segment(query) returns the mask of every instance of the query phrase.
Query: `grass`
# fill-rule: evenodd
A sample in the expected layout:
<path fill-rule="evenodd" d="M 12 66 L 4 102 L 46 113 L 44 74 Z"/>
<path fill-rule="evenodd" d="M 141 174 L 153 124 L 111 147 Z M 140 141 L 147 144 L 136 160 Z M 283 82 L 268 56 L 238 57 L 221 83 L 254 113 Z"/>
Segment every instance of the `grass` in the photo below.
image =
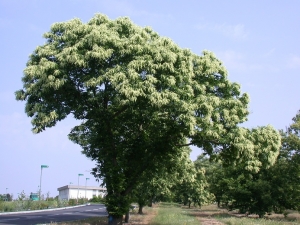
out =
<path fill-rule="evenodd" d="M 66 201 L 61 201 L 57 200 L 49 201 L 44 201 L 46 200 L 38 201 L 24 200 L 22 201 L 5 201 L 7 202 L 1 201 L 0 204 L 0 213 L 5 212 L 25 211 L 30 210 L 35 210 L 53 208 L 58 208 L 67 206 L 70 204 Z"/>
<path fill-rule="evenodd" d="M 192 225 L 199 225 L 199 221 L 194 217 L 189 214 L 188 210 L 187 210 L 180 208 L 180 205 L 173 203 L 163 203 L 159 205 L 158 213 L 150 223 L 149 225 L 171 225 L 169 224 L 176 225 L 183 225 L 187 224 Z"/>
<path fill-rule="evenodd" d="M 187 224 L 191 225 L 196 224 L 201 224 L 205 225 L 212 224 L 240 225 L 300 225 L 300 215 L 297 211 L 289 212 L 286 218 L 282 215 L 278 214 L 269 215 L 262 219 L 259 218 L 255 215 L 250 215 L 249 217 L 245 217 L 245 215 L 238 214 L 236 211 L 230 211 L 230 212 L 225 209 L 221 209 L 214 205 L 203 206 L 202 208 L 193 207 L 190 209 L 184 206 L 177 204 L 170 204 L 162 203 L 159 208 L 158 214 L 150 224 L 152 225 L 177 224 Z"/>
<path fill-rule="evenodd" d="M 34 201 L 26 199 L 26 200 L 5 201 L 0 201 L 0 214 L 3 212 L 8 212 L 23 211 L 34 210 L 45 209 L 54 208 L 58 208 L 70 206 L 73 206 L 77 204 L 77 200 L 75 199 L 70 199 L 69 201 L 63 200 L 57 200 L 59 199 L 48 201 L 44 200 L 38 201 Z M 82 199 L 79 199 L 78 204 L 84 204 L 86 200 Z"/>
<path fill-rule="evenodd" d="M 246 217 L 242 214 L 238 214 L 237 211 L 230 211 L 230 212 L 224 209 L 220 209 L 215 205 L 208 205 L 210 206 L 205 206 L 200 210 L 197 211 L 202 211 L 202 213 L 206 214 L 206 216 L 213 218 L 227 225 L 300 225 L 300 215 L 298 212 L 294 211 L 289 212 L 289 213 L 286 218 L 283 215 L 279 214 L 266 215 L 263 219 L 257 217 L 259 216 L 255 215 L 249 215 L 249 217 Z"/>

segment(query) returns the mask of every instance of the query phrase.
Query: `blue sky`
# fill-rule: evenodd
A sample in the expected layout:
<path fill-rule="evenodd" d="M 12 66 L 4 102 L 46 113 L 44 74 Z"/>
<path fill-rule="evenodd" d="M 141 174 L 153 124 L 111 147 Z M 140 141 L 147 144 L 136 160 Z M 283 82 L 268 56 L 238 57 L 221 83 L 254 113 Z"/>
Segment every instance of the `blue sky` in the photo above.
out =
<path fill-rule="evenodd" d="M 38 45 L 42 45 L 45 41 L 41 35 L 50 29 L 51 24 L 77 18 L 85 22 L 92 18 L 96 12 L 108 15 L 112 19 L 124 16 L 130 17 L 133 22 L 141 26 L 150 26 L 162 36 L 166 36 L 170 38 L 183 48 L 188 48 L 198 55 L 204 50 L 209 50 L 215 53 L 223 62 L 229 73 L 229 79 L 240 84 L 242 91 L 249 93 L 251 101 L 249 107 L 250 112 L 249 121 L 243 125 L 250 128 L 270 124 L 277 129 L 285 129 L 300 108 L 300 47 L 299 43 L 300 37 L 299 25 L 300 21 L 300 1 L 296 0 L 281 1 L 277 0 L 264 0 L 240 1 L 236 0 L 222 1 L 187 0 L 183 1 L 167 0 L 163 1 L 113 0 L 108 1 L 100 0 L 28 0 L 24 1 L 12 0 L 0 0 L 0 69 L 0 147 L 1 151 L 0 172 L 0 193 L 5 193 L 6 189 L 15 196 L 23 190 L 28 194 L 37 190 L 39 184 L 41 164 L 46 164 L 50 167 L 43 170 L 42 189 L 43 194 L 49 192 L 51 196 L 57 196 L 57 188 L 72 182 L 77 185 L 78 173 L 83 173 L 85 177 L 80 177 L 80 184 L 84 185 L 86 176 L 90 178 L 87 185 L 99 185 L 88 172 L 95 164 L 81 154 L 79 147 L 68 140 L 67 135 L 75 122 L 71 119 L 66 120 L 40 134 L 32 134 L 30 120 L 24 112 L 24 102 L 16 102 L 14 95 L 15 91 L 22 88 L 21 78 L 29 56 Z M 200 151 L 194 149 L 190 157 L 194 160 Z"/>

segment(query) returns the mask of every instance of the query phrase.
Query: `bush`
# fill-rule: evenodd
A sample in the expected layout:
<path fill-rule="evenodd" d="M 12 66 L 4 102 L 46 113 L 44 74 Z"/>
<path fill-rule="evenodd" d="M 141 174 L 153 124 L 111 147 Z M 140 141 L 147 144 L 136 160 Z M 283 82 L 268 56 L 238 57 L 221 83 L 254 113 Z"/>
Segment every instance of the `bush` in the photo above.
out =
<path fill-rule="evenodd" d="M 22 200 L 10 202 L 6 201 L 0 201 L 0 212 L 7 212 L 18 211 L 37 210 L 43 209 L 54 208 L 65 207 L 69 205 L 76 205 L 77 201 L 73 199 L 68 201 L 64 200 L 60 200 L 56 199 L 58 200 L 48 201 L 42 201 Z M 80 201 L 84 201 L 83 199 Z"/>
<path fill-rule="evenodd" d="M 59 200 L 58 198 L 57 202 L 57 206 L 58 208 L 63 207 L 64 207 L 68 206 L 68 201 L 66 200 Z"/>
<path fill-rule="evenodd" d="M 77 204 L 77 200 L 75 199 L 69 199 L 68 204 L 69 206 L 73 206 Z"/>
<path fill-rule="evenodd" d="M 15 206 L 14 202 L 9 202 L 5 201 L 7 202 L 2 201 L 1 203 L 0 201 L 0 212 L 10 212 L 14 211 Z"/>
<path fill-rule="evenodd" d="M 102 198 L 99 194 L 98 198 L 97 196 L 93 196 L 93 198 L 89 200 L 89 202 L 98 203 L 103 203 L 104 202 L 104 198 Z"/>
<path fill-rule="evenodd" d="M 82 198 L 78 199 L 78 204 L 80 204 L 80 205 L 85 203 L 86 202 L 85 198 Z"/>

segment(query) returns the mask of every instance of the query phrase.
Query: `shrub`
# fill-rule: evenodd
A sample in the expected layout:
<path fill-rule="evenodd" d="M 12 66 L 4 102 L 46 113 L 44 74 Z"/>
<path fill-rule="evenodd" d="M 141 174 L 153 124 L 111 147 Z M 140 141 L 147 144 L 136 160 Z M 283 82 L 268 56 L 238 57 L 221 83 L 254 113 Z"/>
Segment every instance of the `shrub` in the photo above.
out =
<path fill-rule="evenodd" d="M 77 204 L 77 200 L 75 199 L 69 199 L 68 204 L 69 206 L 73 206 Z"/>
<path fill-rule="evenodd" d="M 104 198 L 103 198 L 100 196 L 96 197 L 98 196 L 93 196 L 93 198 L 89 200 L 89 202 L 98 203 L 103 203 L 104 202 Z"/>
<path fill-rule="evenodd" d="M 0 212 L 10 212 L 14 211 L 15 205 L 13 202 L 2 202 L 4 201 L 0 202 Z"/>

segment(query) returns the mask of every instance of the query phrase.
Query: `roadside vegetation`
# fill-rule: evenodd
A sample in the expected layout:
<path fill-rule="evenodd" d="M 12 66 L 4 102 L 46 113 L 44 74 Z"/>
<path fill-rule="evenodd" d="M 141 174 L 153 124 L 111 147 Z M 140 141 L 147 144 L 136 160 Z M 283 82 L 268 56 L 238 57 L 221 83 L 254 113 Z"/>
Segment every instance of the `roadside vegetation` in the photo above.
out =
<path fill-rule="evenodd" d="M 46 201 L 47 200 L 37 201 L 28 200 L 18 201 L 20 200 L 10 201 L 0 202 L 0 213 L 3 212 L 14 212 L 19 211 L 38 210 L 42 209 L 59 208 L 74 205 L 73 201 L 62 201 L 55 199 L 56 200 Z M 82 199 L 80 202 L 83 203 Z"/>
<path fill-rule="evenodd" d="M 31 200 L 27 197 L 26 196 L 24 192 L 22 192 L 23 197 L 19 196 L 17 200 L 11 201 L 0 201 L 0 214 L 3 212 L 12 212 L 21 211 L 38 210 L 45 209 L 58 208 L 71 206 L 80 205 L 84 204 L 88 202 L 93 203 L 103 203 L 103 198 L 99 197 L 95 197 L 89 200 L 82 198 L 78 199 L 78 203 L 77 204 L 77 199 L 61 200 L 58 199 L 58 197 L 54 198 L 49 198 L 45 200 L 37 201 L 33 201 Z"/>

